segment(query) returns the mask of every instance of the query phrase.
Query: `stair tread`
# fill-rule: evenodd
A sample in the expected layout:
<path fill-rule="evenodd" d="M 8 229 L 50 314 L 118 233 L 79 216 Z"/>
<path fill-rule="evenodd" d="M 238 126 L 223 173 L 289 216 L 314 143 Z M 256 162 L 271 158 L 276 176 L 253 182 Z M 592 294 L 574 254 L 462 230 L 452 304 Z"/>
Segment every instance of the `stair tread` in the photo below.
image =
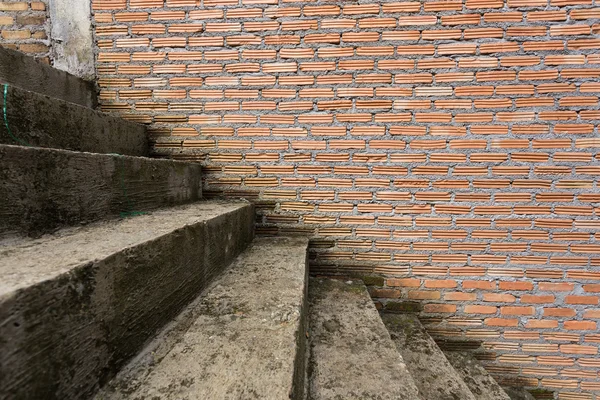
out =
<path fill-rule="evenodd" d="M 188 225 L 213 218 L 221 214 L 234 211 L 247 206 L 246 202 L 207 201 L 155 211 L 131 218 L 98 222 L 79 227 L 65 228 L 53 234 L 34 239 L 22 238 L 12 238 L 0 242 L 0 295 L 52 278 L 85 264 L 105 258 L 118 251 L 153 239 Z"/>
<path fill-rule="evenodd" d="M 203 294 L 178 317 L 177 321 L 150 344 L 143 353 L 97 396 L 98 399 L 158 398 L 165 399 L 239 399 L 243 398 L 280 399 L 301 397 L 303 385 L 298 383 L 303 376 L 304 352 L 301 339 L 305 336 L 303 321 L 306 284 L 306 266 L 307 238 L 257 238 Z"/>
<path fill-rule="evenodd" d="M 416 316 L 411 314 L 385 314 L 382 319 L 389 330 L 398 350 L 402 356 L 422 395 L 428 400 L 445 400 L 450 399 L 477 400 L 466 384 L 446 358 L 441 350 L 425 329 Z"/>
<path fill-rule="evenodd" d="M 345 282 L 331 279 L 311 278 L 309 285 L 309 339 L 310 345 L 309 370 L 309 399 L 315 400 L 328 399 L 376 399 L 415 400 L 421 398 L 415 385 L 401 357 L 396 350 L 365 286 L 362 282 Z"/>
<path fill-rule="evenodd" d="M 447 358 L 454 368 L 459 374 L 472 392 L 478 400 L 511 400 L 507 394 L 472 354 L 465 352 L 450 351 L 445 353 Z"/>

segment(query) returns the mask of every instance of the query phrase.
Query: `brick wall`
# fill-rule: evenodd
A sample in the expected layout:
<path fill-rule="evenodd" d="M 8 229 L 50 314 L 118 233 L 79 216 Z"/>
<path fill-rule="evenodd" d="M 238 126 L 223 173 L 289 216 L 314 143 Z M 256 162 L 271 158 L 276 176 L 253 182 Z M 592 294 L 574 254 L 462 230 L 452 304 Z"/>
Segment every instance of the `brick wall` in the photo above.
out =
<path fill-rule="evenodd" d="M 48 38 L 49 24 L 46 3 L 41 1 L 14 1 L 0 0 L 0 46 L 2 46 L 20 51 L 35 57 L 49 61 L 49 42 Z"/>
<path fill-rule="evenodd" d="M 370 275 L 371 291 L 380 306 L 391 310 L 423 307 L 422 316 L 433 334 L 442 337 L 485 341 L 487 367 L 501 379 L 539 389 L 538 398 L 594 399 L 600 390 L 597 322 L 600 318 L 599 149 L 600 6 L 589 0 L 481 0 L 348 2 L 264 0 L 94 0 L 97 47 L 97 66 L 104 110 L 119 111 L 129 119 L 151 124 L 158 155 L 204 162 L 207 194 L 245 197 L 258 202 L 260 232 L 276 234 L 305 233 L 313 236 L 311 267 L 313 272 Z"/>

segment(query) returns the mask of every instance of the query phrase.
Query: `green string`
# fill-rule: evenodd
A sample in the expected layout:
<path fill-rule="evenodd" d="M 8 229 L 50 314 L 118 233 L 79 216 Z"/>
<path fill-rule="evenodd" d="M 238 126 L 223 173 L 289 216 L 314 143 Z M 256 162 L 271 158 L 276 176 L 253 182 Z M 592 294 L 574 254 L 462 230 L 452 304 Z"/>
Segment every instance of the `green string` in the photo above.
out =
<path fill-rule="evenodd" d="M 28 143 L 18 138 L 13 135 L 8 122 L 7 102 L 8 94 L 8 90 L 9 86 L 8 84 L 4 84 L 4 91 L 3 110 L 4 122 L 9 135 L 14 141 L 24 146 L 30 147 L 31 145 Z"/>

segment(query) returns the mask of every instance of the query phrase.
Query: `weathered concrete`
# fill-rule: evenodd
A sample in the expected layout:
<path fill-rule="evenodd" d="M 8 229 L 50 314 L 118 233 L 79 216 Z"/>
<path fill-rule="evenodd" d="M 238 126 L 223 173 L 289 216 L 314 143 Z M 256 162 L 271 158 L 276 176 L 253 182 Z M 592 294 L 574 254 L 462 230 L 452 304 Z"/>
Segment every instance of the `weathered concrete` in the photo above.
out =
<path fill-rule="evenodd" d="M 363 283 L 358 281 L 346 282 L 329 279 L 311 278 L 309 285 L 309 332 L 310 354 L 308 370 L 309 376 L 309 399 L 380 400 L 390 399 L 399 400 L 421 400 L 418 390 L 401 357 L 398 353 Z"/>
<path fill-rule="evenodd" d="M 524 389 L 520 388 L 510 387 L 508 388 L 504 388 L 505 391 L 508 395 L 511 400 L 536 400 L 535 397 Z"/>
<path fill-rule="evenodd" d="M 94 109 L 97 105 L 97 96 L 94 82 L 84 80 L 66 72 L 59 70 L 16 51 L 0 47 L 0 83 L 4 84 L 7 83 L 21 88 L 80 105 Z"/>
<path fill-rule="evenodd" d="M 465 352 L 445 352 L 445 356 L 466 384 L 470 390 L 475 396 L 477 400 L 512 400 L 495 380 L 483 367 L 471 353 Z"/>
<path fill-rule="evenodd" d="M 206 292 L 182 314 L 174 324 L 162 334 L 104 390 L 98 394 L 97 399 L 157 399 L 166 400 L 197 399 L 259 399 L 264 400 L 303 399 L 304 349 L 305 332 L 303 326 L 307 270 L 306 263 L 308 240 L 302 238 L 274 238 L 258 238 Z"/>
<path fill-rule="evenodd" d="M 173 318 L 191 301 L 251 242 L 253 234 L 253 207 L 248 203 L 209 202 L 174 208 L 128 219 L 69 229 L 53 236 L 0 246 L 0 399 L 87 399 L 151 338 L 162 326 Z"/>
<path fill-rule="evenodd" d="M 64 226 L 91 222 L 112 217 L 135 214 L 165 206 L 187 203 L 201 198 L 201 168 L 199 164 L 134 157 L 82 153 L 60 150 L 0 145 L 0 236 L 24 234 L 34 236 L 49 232 Z"/>
<path fill-rule="evenodd" d="M 446 358 L 441 350 L 427 332 L 416 316 L 409 314 L 384 314 L 382 318 L 396 346 L 406 363 L 407 367 L 414 379 L 419 390 L 425 399 L 430 400 L 475 400 L 480 398 L 474 396 L 462 379 Z"/>
<path fill-rule="evenodd" d="M 2 104 L 6 105 L 7 119 L 0 115 L 0 143 L 5 144 L 34 146 L 97 153 L 114 153 L 135 156 L 145 156 L 149 154 L 147 133 L 144 125 L 138 124 L 65 101 L 51 98 L 41 94 L 25 90 L 14 86 L 9 86 L 6 98 L 0 96 Z"/>
<path fill-rule="evenodd" d="M 84 79 L 94 79 L 95 75 L 94 60 L 94 45 L 92 29 L 91 6 L 91 0 L 51 0 L 49 4 L 50 19 L 52 23 L 51 36 L 54 66 Z"/>

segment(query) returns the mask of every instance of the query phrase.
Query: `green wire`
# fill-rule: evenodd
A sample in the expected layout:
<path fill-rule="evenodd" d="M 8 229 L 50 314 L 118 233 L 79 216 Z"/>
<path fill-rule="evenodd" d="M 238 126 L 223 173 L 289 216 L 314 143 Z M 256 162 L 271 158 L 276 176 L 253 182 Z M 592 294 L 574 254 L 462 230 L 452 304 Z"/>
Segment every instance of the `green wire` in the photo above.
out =
<path fill-rule="evenodd" d="M 10 137 L 16 142 L 24 146 L 30 147 L 32 146 L 28 143 L 14 136 L 9 126 L 8 119 L 7 105 L 8 91 L 9 86 L 8 84 L 4 84 L 4 91 L 3 112 L 4 120 L 6 128 Z"/>

